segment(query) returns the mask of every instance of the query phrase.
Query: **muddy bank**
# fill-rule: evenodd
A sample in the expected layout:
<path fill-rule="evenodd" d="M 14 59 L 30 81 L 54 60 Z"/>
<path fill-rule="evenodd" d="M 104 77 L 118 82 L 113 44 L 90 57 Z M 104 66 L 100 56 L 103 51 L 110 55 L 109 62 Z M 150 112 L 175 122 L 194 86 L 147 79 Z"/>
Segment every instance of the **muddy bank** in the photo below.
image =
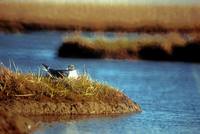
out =
<path fill-rule="evenodd" d="M 70 39 L 63 42 L 58 51 L 58 56 L 60 57 L 81 58 L 97 58 L 120 59 L 141 59 L 145 60 L 166 61 L 172 61 L 195 62 L 200 62 L 200 43 L 199 39 L 197 40 L 193 40 L 187 41 L 183 39 L 167 40 L 168 41 L 165 40 L 153 39 L 149 41 L 142 40 L 136 41 L 127 41 L 125 40 L 124 42 L 116 39 L 116 41 L 102 40 L 96 39 L 98 40 L 93 41 L 82 38 L 77 38 L 70 40 Z"/>
<path fill-rule="evenodd" d="M 64 102 L 42 101 L 38 101 L 22 98 L 24 99 L 18 98 L 12 101 L 8 100 L 0 102 L 1 110 L 8 110 L 18 114 L 25 115 L 60 115 L 58 116 L 64 115 L 62 116 L 71 115 L 104 115 L 119 114 L 137 112 L 141 111 L 139 105 L 135 103 L 130 100 L 126 102 L 124 102 L 112 104 L 107 103 L 102 101 L 103 102 Z"/>

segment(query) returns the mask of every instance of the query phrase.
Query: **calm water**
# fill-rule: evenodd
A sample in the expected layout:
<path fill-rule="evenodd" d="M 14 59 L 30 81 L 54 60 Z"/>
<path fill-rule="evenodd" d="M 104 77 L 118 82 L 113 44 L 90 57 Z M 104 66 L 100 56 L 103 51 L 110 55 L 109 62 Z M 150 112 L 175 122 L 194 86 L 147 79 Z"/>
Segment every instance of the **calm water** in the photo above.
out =
<path fill-rule="evenodd" d="M 170 134 L 174 133 L 179 134 L 195 134 L 200 132 L 200 64 L 182 63 L 158 62 L 137 61 L 121 60 L 105 60 L 63 59 L 56 56 L 56 51 L 62 40 L 62 36 L 67 33 L 49 32 L 35 32 L 37 33 L 21 34 L 0 34 L 0 61 L 9 67 L 9 61 L 14 61 L 17 66 L 25 72 L 29 71 L 36 72 L 42 63 L 46 63 L 56 68 L 64 68 L 69 64 L 75 64 L 79 69 L 81 74 L 84 65 L 85 65 L 92 78 L 109 84 L 122 90 L 131 98 L 140 104 L 143 110 L 142 113 L 134 115 L 120 116 L 116 118 L 107 117 L 101 118 L 92 118 L 80 120 L 75 120 L 59 123 L 60 122 L 48 123 L 44 123 L 42 129 L 37 130 L 34 134 L 71 134 L 95 134 L 111 134 L 109 133 L 118 134 L 126 133 L 145 134 L 145 133 L 152 134 Z M 86 36 L 93 36 L 89 33 L 85 33 Z M 132 34 L 133 38 L 139 35 L 136 34 Z M 108 36 L 112 37 L 113 35 L 108 33 Z"/>

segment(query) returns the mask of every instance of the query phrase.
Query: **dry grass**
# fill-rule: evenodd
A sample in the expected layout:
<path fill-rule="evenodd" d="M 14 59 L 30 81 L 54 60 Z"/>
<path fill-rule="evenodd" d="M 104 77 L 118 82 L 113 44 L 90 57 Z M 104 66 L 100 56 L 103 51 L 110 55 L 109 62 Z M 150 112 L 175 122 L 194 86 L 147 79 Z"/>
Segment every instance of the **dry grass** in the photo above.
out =
<path fill-rule="evenodd" d="M 70 36 L 65 38 L 63 43 L 59 50 L 59 57 L 68 57 L 91 58 L 101 58 L 124 59 L 134 59 L 157 60 L 179 61 L 190 62 L 200 62 L 200 42 L 198 34 L 191 35 L 187 38 L 177 33 L 170 33 L 168 34 L 143 35 L 139 38 L 135 39 L 125 38 L 121 37 L 113 39 L 104 38 L 102 37 L 98 37 L 91 39 L 81 36 Z"/>
<path fill-rule="evenodd" d="M 133 39 L 125 37 L 117 37 L 113 39 L 111 39 L 101 36 L 97 36 L 93 39 L 81 36 L 80 34 L 76 35 L 68 36 L 64 38 L 63 45 L 60 47 L 59 52 L 60 56 L 64 56 L 72 53 L 73 54 L 81 54 L 81 53 L 85 54 L 90 53 L 95 53 L 93 54 L 88 54 L 92 56 L 89 57 L 91 57 L 96 54 L 98 59 L 99 58 L 120 58 L 124 59 L 125 58 L 129 58 L 133 59 L 138 57 L 138 52 L 144 47 L 148 47 L 157 46 L 161 48 L 168 53 L 171 53 L 173 45 L 183 46 L 186 44 L 187 40 L 177 33 L 168 33 L 170 34 L 158 35 L 153 35 L 145 34 L 137 39 Z M 76 48 L 71 49 L 67 46 L 76 46 Z M 83 51 L 87 51 L 85 53 L 81 52 Z M 74 52 L 77 51 L 79 52 Z"/>
<path fill-rule="evenodd" d="M 69 28 L 73 28 L 77 30 L 81 29 L 104 30 L 113 30 L 136 31 L 154 31 L 177 30 L 185 31 L 190 30 L 200 30 L 200 6 L 175 6 L 152 6 L 130 5 L 122 5 L 96 4 L 74 4 L 70 3 L 62 4 L 45 3 L 29 2 L 17 2 L 19 3 L 12 2 L 8 2 L 2 1 L 0 4 L 0 16 L 1 20 L 8 20 L 12 22 L 23 22 L 27 23 L 36 24 L 55 26 Z M 18 26 L 16 23 L 14 26 Z"/>
<path fill-rule="evenodd" d="M 48 77 L 44 77 L 39 75 L 31 74 L 23 74 L 19 72 L 13 72 L 7 68 L 1 66 L 0 69 L 0 100 L 4 99 L 20 97 L 26 97 L 30 99 L 40 100 L 44 100 L 47 99 L 53 101 L 70 101 L 74 102 L 81 101 L 98 101 L 96 102 L 102 101 L 108 103 L 118 102 L 127 100 L 127 97 L 126 97 L 119 91 L 114 88 L 109 86 L 90 79 L 89 76 L 85 75 L 81 76 L 77 79 L 67 79 L 69 78 L 61 79 L 52 79 Z"/>

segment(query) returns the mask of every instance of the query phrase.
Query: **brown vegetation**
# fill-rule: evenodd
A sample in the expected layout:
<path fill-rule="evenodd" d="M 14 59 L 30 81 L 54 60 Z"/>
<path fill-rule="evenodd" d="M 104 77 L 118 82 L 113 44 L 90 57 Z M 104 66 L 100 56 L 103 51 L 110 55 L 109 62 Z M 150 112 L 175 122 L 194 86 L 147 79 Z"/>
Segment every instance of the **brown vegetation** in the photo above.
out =
<path fill-rule="evenodd" d="M 54 79 L 38 75 L 30 74 L 23 74 L 19 72 L 13 72 L 6 67 L 0 66 L 0 134 L 25 134 L 30 133 L 38 127 L 39 123 L 38 121 L 43 121 L 46 116 L 53 116 L 55 120 L 55 118 L 60 120 L 60 118 L 68 120 L 76 117 L 90 115 L 115 115 L 125 113 L 139 112 L 142 110 L 138 104 L 131 100 L 121 92 L 109 86 L 93 81 L 87 76 L 82 76 L 76 80 L 74 79 Z"/>
<path fill-rule="evenodd" d="M 90 58 L 101 58 L 124 59 L 134 59 L 157 60 L 168 60 L 173 61 L 196 62 L 200 62 L 200 42 L 197 36 L 189 40 L 184 38 L 176 33 L 172 33 L 164 35 L 152 35 L 144 36 L 140 38 L 133 40 L 125 38 L 117 38 L 114 40 L 104 38 L 100 38 L 96 37 L 95 39 L 89 39 L 85 37 L 77 36 L 67 37 L 61 46 L 58 51 L 58 55 L 61 57 Z"/>
<path fill-rule="evenodd" d="M 137 112 L 141 111 L 139 105 L 132 101 L 126 96 L 121 92 L 117 90 L 112 87 L 93 81 L 87 76 L 82 76 L 77 79 L 53 79 L 46 77 L 40 76 L 36 76 L 32 74 L 24 74 L 17 72 L 15 73 L 4 67 L 0 67 L 0 110 L 4 111 L 8 111 L 24 115 L 73 115 L 110 114 L 115 114 L 126 113 Z"/>
<path fill-rule="evenodd" d="M 131 32 L 135 31 L 142 32 L 157 32 L 178 31 L 183 32 L 200 31 L 200 7 L 195 5 L 191 6 L 153 6 L 131 5 L 121 5 L 115 4 L 111 5 L 107 4 L 78 4 L 66 3 L 62 4 L 35 2 L 18 2 L 0 1 L 0 29 L 4 31 L 16 31 L 39 30 L 47 29 L 68 30 L 84 30 L 119 31 L 124 31 Z"/>

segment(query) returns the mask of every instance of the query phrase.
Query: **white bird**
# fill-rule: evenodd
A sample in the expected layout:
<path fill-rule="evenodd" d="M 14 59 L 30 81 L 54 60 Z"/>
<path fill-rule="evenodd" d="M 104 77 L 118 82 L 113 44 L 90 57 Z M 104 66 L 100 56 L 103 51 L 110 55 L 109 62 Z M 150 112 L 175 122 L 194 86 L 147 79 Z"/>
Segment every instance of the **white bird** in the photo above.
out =
<path fill-rule="evenodd" d="M 72 78 L 77 79 L 78 77 L 78 75 L 77 70 L 76 70 L 74 65 L 69 65 L 67 68 L 68 73 L 67 77 L 70 78 Z"/>

